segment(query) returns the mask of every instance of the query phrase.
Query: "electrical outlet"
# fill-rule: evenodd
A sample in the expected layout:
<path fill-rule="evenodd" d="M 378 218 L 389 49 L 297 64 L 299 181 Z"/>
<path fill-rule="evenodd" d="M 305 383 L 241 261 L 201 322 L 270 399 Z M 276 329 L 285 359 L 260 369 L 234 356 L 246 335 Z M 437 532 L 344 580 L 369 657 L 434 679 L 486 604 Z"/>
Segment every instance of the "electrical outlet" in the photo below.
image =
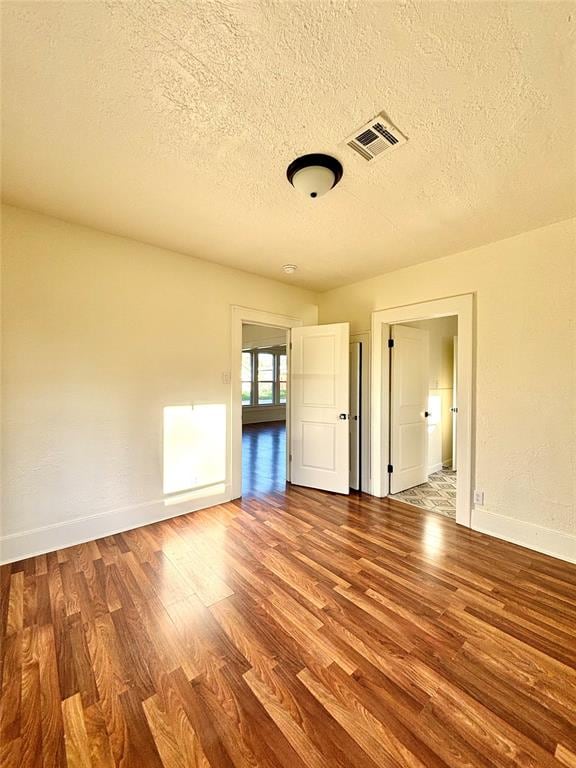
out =
<path fill-rule="evenodd" d="M 474 504 L 480 505 L 484 505 L 484 491 L 480 490 L 475 490 L 473 496 Z"/>

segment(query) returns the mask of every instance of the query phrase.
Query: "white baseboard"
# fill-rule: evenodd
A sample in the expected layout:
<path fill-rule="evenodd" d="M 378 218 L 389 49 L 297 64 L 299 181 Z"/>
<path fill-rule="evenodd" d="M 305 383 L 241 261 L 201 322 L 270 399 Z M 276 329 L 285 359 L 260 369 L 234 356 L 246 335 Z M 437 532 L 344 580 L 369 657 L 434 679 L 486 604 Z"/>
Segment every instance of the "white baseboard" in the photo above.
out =
<path fill-rule="evenodd" d="M 207 488 L 194 492 L 173 495 L 164 499 L 117 509 L 37 528 L 0 537 L 0 565 L 20 560 L 118 533 L 229 501 L 232 499 L 230 485 L 221 484 L 213 488 L 213 494 Z"/>
<path fill-rule="evenodd" d="M 472 529 L 511 542 L 565 561 L 576 563 L 576 536 L 505 516 L 480 508 L 473 508 L 472 513 Z"/>
<path fill-rule="evenodd" d="M 440 462 L 439 463 L 431 465 L 428 466 L 428 475 L 432 474 L 439 471 L 443 469 L 443 464 L 444 463 Z"/>
<path fill-rule="evenodd" d="M 229 485 L 220 485 L 221 491 L 210 495 L 205 488 L 200 494 L 179 494 L 170 498 L 113 510 L 0 537 L 0 564 L 5 564 L 82 543 L 230 501 L 232 497 Z M 480 508 L 473 508 L 472 513 L 472 529 L 534 550 L 565 561 L 576 563 L 576 536 L 508 517 Z"/>

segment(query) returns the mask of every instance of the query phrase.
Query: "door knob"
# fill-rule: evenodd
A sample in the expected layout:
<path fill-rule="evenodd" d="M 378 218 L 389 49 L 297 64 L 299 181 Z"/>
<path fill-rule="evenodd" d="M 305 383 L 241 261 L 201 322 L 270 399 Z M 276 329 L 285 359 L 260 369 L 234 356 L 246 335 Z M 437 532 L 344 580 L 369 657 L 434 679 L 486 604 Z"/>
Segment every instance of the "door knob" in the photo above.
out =
<path fill-rule="evenodd" d="M 427 417 L 431 416 L 431 413 L 427 411 L 425 411 L 424 414 L 425 418 L 429 418 Z"/>
<path fill-rule="evenodd" d="M 339 419 L 342 420 L 346 420 L 348 418 L 348 414 L 344 413 L 340 413 L 339 415 Z"/>

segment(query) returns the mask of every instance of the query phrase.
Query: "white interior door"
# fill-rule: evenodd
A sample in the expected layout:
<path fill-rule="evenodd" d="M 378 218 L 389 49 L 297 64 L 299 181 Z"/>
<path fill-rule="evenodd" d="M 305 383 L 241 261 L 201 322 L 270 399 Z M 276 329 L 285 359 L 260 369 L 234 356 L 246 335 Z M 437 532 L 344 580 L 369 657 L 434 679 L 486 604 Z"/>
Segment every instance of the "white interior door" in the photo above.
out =
<path fill-rule="evenodd" d="M 393 344 L 391 351 L 390 444 L 390 452 L 392 469 L 390 477 L 390 492 L 393 494 L 426 482 L 428 465 L 427 459 L 428 449 L 427 409 L 429 382 L 429 332 L 422 329 L 399 325 L 393 325 L 391 329 Z"/>
<path fill-rule="evenodd" d="M 292 328 L 291 341 L 292 345 L 290 362 L 291 368 L 291 483 L 344 494 L 349 494 L 349 323 Z"/>
<path fill-rule="evenodd" d="M 350 347 L 350 403 L 349 428 L 350 450 L 350 473 L 349 484 L 352 489 L 359 490 L 361 482 L 360 471 L 361 445 L 360 446 L 361 430 L 361 380 L 362 346 L 360 342 L 351 342 Z"/>

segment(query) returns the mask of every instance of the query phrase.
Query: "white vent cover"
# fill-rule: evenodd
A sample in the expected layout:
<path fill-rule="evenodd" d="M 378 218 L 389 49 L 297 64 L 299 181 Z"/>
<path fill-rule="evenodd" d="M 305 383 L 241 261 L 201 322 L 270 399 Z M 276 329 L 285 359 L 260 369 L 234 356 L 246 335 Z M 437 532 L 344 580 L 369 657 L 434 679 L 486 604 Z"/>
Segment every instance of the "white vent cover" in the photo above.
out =
<path fill-rule="evenodd" d="M 378 115 L 351 135 L 343 142 L 367 161 L 376 160 L 390 150 L 406 143 L 407 138 L 401 134 L 399 130 L 384 119 L 381 115 Z"/>

